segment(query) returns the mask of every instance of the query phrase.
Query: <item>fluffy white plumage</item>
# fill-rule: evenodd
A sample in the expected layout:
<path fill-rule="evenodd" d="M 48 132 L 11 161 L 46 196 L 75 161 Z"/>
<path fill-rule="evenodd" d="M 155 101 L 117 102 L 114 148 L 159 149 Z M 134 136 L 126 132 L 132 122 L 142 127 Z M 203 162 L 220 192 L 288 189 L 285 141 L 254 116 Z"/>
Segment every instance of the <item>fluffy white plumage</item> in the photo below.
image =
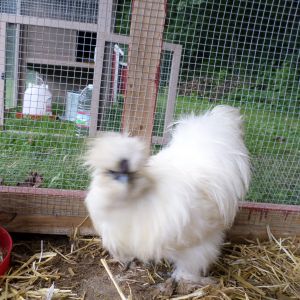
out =
<path fill-rule="evenodd" d="M 87 153 L 86 162 L 93 170 L 91 183 L 86 199 L 86 204 L 95 228 L 102 237 L 103 244 L 115 258 L 123 262 L 127 262 L 134 258 L 144 261 L 166 259 L 174 263 L 175 267 L 173 277 L 177 280 L 199 281 L 206 273 L 210 264 L 217 259 L 223 239 L 224 231 L 229 228 L 234 220 L 238 207 L 238 201 L 243 199 L 248 189 L 250 178 L 250 171 L 248 153 L 243 141 L 243 126 L 239 110 L 228 106 L 218 106 L 200 116 L 189 116 L 175 123 L 171 143 L 155 156 L 148 157 L 144 144 L 138 138 L 116 133 L 109 133 L 93 140 Z"/>

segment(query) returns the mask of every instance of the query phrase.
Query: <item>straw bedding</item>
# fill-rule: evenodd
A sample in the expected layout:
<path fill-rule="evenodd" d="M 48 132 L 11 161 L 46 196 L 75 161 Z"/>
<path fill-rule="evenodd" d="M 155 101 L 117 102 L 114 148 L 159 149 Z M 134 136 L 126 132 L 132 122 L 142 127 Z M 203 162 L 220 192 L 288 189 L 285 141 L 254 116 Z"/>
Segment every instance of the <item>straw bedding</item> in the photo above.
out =
<path fill-rule="evenodd" d="M 170 279 L 169 275 L 172 267 L 166 262 L 156 265 L 144 265 L 138 262 L 132 263 L 129 269 L 125 270 L 124 266 L 113 260 L 100 246 L 100 240 L 96 238 L 86 238 L 74 236 L 70 239 L 65 237 L 42 236 L 14 237 L 15 243 L 12 255 L 12 266 L 8 274 L 0 278 L 0 300 L 5 299 L 111 299 L 207 299 L 300 299 L 300 238 L 294 238 L 276 239 L 269 230 L 269 240 L 264 242 L 256 241 L 247 241 L 237 244 L 225 243 L 222 254 L 219 260 L 212 268 L 210 275 L 216 283 L 202 287 L 190 284 L 177 284 Z"/>

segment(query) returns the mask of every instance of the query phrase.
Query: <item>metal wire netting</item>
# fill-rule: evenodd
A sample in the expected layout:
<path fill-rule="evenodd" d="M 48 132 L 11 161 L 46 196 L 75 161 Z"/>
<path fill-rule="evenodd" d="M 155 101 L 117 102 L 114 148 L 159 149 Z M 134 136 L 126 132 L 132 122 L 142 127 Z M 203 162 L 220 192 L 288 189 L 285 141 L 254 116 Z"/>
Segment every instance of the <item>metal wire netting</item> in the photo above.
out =
<path fill-rule="evenodd" d="M 88 174 L 81 165 L 80 159 L 87 135 L 93 136 L 98 131 L 121 131 L 124 114 L 124 100 L 128 92 L 129 80 L 128 70 L 135 67 L 130 61 L 130 44 L 132 40 L 132 2 L 125 0 L 112 1 L 106 0 L 73 1 L 41 0 L 0 0 L 0 69 L 2 77 L 0 85 L 0 104 L 5 110 L 0 110 L 0 171 L 1 185 L 39 187 L 72 190 L 84 190 L 88 183 Z M 167 142 L 166 126 L 183 114 L 202 111 L 222 103 L 240 107 L 245 119 L 246 142 L 251 154 L 253 169 L 253 180 L 247 199 L 253 201 L 292 204 L 300 204 L 300 92 L 299 87 L 300 73 L 299 30 L 300 18 L 299 1 L 241 1 L 169 0 L 166 7 L 161 50 L 152 136 L 153 153 L 158 150 Z M 143 18 L 149 30 L 138 33 L 145 39 L 153 33 L 156 14 L 150 18 L 147 14 L 160 1 L 156 0 L 145 11 Z M 134 107 L 150 117 L 152 110 L 144 105 Z M 143 92 L 148 86 L 135 86 Z M 147 42 L 140 41 L 139 51 Z M 147 59 L 149 49 L 145 49 Z M 146 73 L 139 75 L 148 78 Z M 86 126 L 87 117 L 90 123 Z"/>

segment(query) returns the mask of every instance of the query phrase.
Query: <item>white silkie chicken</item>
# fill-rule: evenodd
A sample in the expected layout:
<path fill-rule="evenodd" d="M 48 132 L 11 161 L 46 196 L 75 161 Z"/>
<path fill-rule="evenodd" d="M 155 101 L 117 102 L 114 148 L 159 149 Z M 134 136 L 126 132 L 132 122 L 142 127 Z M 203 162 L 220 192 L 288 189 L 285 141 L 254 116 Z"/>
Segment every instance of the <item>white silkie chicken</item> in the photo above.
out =
<path fill-rule="evenodd" d="M 115 258 L 125 263 L 135 258 L 145 262 L 152 260 L 158 261 L 164 258 L 174 263 L 175 269 L 172 276 L 177 280 L 199 282 L 206 273 L 210 265 L 218 258 L 225 231 L 232 225 L 238 208 L 238 201 L 243 199 L 249 186 L 250 172 L 248 153 L 243 141 L 243 124 L 239 110 L 229 106 L 218 106 L 200 116 L 190 116 L 182 119 L 175 124 L 171 142 L 156 155 L 148 157 L 145 145 L 139 138 L 117 133 L 107 133 L 93 140 L 87 153 L 86 163 L 93 170 L 91 182 L 86 199 L 86 204 L 95 229 L 102 237 L 103 244 Z"/>

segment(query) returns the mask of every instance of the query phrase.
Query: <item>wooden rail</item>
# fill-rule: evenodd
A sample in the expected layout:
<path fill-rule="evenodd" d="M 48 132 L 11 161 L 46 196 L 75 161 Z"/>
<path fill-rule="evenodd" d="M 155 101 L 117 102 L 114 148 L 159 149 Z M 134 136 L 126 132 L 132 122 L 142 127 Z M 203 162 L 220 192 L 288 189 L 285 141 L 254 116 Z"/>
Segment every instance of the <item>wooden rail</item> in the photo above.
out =
<path fill-rule="evenodd" d="M 12 232 L 55 234 L 71 234 L 75 228 L 84 220 L 87 215 L 84 203 L 84 198 L 86 194 L 84 191 L 62 190 L 37 188 L 17 187 L 10 187 L 0 186 L 0 224 Z M 300 236 L 300 206 L 261 203 L 243 202 L 237 215 L 234 225 L 228 233 L 229 240 L 256 239 L 264 240 L 268 238 L 267 231 L 267 226 L 269 226 L 273 234 L 277 237 Z M 83 235 L 91 235 L 95 234 L 90 221 L 88 219 L 80 228 L 79 232 Z"/>

